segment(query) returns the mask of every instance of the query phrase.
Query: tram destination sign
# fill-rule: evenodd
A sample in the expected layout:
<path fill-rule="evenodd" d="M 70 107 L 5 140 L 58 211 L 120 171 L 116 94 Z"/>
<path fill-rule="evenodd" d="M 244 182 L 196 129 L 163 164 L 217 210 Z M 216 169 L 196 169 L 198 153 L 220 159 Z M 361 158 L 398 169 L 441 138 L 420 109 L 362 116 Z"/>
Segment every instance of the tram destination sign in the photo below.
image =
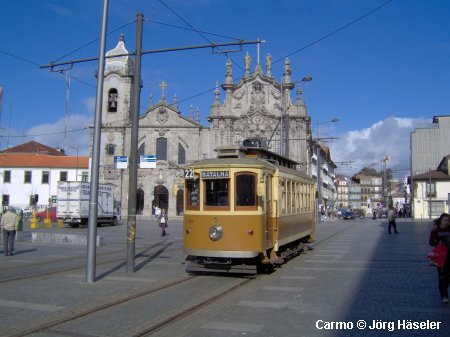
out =
<path fill-rule="evenodd" d="M 202 171 L 201 174 L 201 178 L 204 179 L 224 179 L 229 178 L 229 171 Z"/>

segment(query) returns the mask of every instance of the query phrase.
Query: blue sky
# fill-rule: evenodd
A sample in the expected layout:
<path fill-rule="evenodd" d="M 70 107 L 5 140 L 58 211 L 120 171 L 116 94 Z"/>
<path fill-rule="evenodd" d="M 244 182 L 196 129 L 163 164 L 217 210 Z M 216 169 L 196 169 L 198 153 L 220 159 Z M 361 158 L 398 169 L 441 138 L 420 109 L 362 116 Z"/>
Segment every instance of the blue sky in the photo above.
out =
<path fill-rule="evenodd" d="M 292 79 L 299 80 L 307 74 L 314 79 L 302 85 L 304 99 L 313 123 L 321 123 L 339 117 L 340 123 L 320 124 L 319 131 L 321 137 L 340 138 L 328 143 L 332 151 L 332 159 L 337 162 L 353 161 L 351 165 L 338 165 L 338 173 L 353 174 L 364 166 L 380 161 L 388 154 L 391 158 L 388 167 L 399 170 L 398 176 L 408 174 L 409 162 L 409 135 L 418 122 L 429 121 L 436 115 L 450 114 L 450 0 L 290 0 L 231 1 L 217 0 L 109 0 L 107 50 L 114 48 L 121 33 L 125 34 L 126 45 L 129 51 L 134 51 L 135 19 L 138 12 L 144 13 L 143 49 L 147 50 L 205 44 L 209 42 L 189 27 L 231 38 L 204 34 L 212 43 L 230 42 L 232 37 L 247 40 L 263 39 L 268 41 L 261 46 L 261 59 L 269 52 L 274 60 L 272 74 L 281 79 L 284 58 L 291 53 Z M 81 154 L 88 154 L 89 137 L 87 131 L 76 131 L 93 123 L 96 62 L 77 64 L 70 70 L 71 80 L 68 109 L 66 114 L 66 81 L 64 76 L 38 67 L 58 59 L 69 60 L 98 56 L 102 1 L 61 0 L 16 0 L 4 2 L 0 14 L 0 85 L 4 88 L 1 122 L 1 148 L 33 140 L 55 147 L 78 146 Z M 158 84 L 164 80 L 168 85 L 166 96 L 171 103 L 176 92 L 181 112 L 187 116 L 190 105 L 199 110 L 204 125 L 213 99 L 213 91 L 197 96 L 224 81 L 226 56 L 201 50 L 145 55 L 142 66 L 141 112 L 148 105 L 150 93 L 157 102 L 161 92 Z M 238 79 L 243 73 L 245 52 L 251 53 L 253 71 L 256 58 L 256 45 L 248 45 L 240 52 L 229 54 L 233 61 L 233 77 Z M 75 154 L 75 149 L 67 149 L 68 154 Z M 64 135 L 65 124 L 68 132 Z"/>

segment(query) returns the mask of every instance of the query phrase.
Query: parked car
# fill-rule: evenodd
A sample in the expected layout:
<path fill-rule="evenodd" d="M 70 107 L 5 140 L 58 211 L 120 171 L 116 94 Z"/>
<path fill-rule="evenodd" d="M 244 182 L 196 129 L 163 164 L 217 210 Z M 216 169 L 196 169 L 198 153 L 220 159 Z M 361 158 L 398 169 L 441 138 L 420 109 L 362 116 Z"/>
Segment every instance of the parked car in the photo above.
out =
<path fill-rule="evenodd" d="M 36 219 L 39 221 L 41 221 L 47 218 L 47 209 L 44 210 L 36 213 Z M 56 207 L 50 207 L 49 210 L 50 221 L 57 221 Z"/>
<path fill-rule="evenodd" d="M 31 217 L 33 212 L 32 209 L 28 208 L 25 208 L 21 211 L 23 211 L 23 217 L 28 218 L 26 217 Z"/>
<path fill-rule="evenodd" d="M 345 210 L 342 214 L 342 218 L 345 220 L 351 219 L 355 219 L 356 217 L 354 212 L 350 210 Z"/>

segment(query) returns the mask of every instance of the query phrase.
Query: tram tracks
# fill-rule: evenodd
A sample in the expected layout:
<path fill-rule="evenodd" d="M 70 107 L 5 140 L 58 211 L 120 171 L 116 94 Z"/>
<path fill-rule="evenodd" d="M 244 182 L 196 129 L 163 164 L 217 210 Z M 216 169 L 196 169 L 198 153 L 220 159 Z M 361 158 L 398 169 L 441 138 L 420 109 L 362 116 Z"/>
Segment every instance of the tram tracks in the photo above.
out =
<path fill-rule="evenodd" d="M 152 288 L 133 294 L 121 297 L 93 307 L 78 310 L 74 309 L 58 317 L 42 321 L 29 323 L 27 327 L 22 326 L 12 330 L 6 331 L 8 336 L 15 337 L 37 334 L 57 334 L 68 335 L 80 333 L 71 330 L 75 327 L 90 326 L 96 320 L 110 319 L 112 325 L 121 312 L 130 312 L 130 308 L 138 307 L 139 311 L 148 312 L 148 317 L 140 320 L 136 318 L 132 326 L 124 326 L 122 330 L 115 330 L 113 336 L 149 336 L 158 331 L 169 326 L 181 318 L 185 318 L 201 309 L 209 306 L 251 282 L 258 277 L 244 278 L 229 278 L 209 276 L 205 277 L 193 275 L 188 275 Z M 155 306 L 162 297 L 166 297 L 168 292 L 178 295 L 172 297 L 179 298 L 179 303 L 171 303 L 169 310 L 167 305 Z M 218 283 L 217 287 L 207 287 L 199 290 L 198 284 L 212 284 Z M 109 336 L 113 334 L 102 331 L 96 331 L 96 335 Z M 190 301 L 184 302 L 181 293 L 186 294 Z M 204 293 L 201 297 L 200 292 Z"/>
<path fill-rule="evenodd" d="M 43 277 L 81 270 L 86 268 L 85 264 L 86 258 L 85 256 L 80 256 L 78 257 L 74 257 L 54 259 L 50 261 L 38 262 L 34 262 L 30 265 L 17 267 L 4 267 L 0 269 L 0 284 Z M 99 267 L 122 262 L 124 261 L 123 251 L 98 254 L 97 258 L 103 261 L 98 261 L 96 265 Z M 157 258 L 159 252 L 152 253 L 151 250 L 161 248 L 161 243 L 158 243 L 141 251 L 136 255 L 136 259 L 144 257 L 151 258 Z M 181 251 L 180 247 L 176 248 L 170 248 L 162 250 L 165 253 L 172 253 Z"/>
<path fill-rule="evenodd" d="M 87 327 L 93 326 L 93 321 L 102 321 L 119 317 L 123 317 L 123 313 L 128 313 L 137 307 L 141 307 L 140 312 L 148 313 L 148 319 L 133 322 L 135 326 L 128 326 L 121 330 L 116 330 L 114 334 L 99 331 L 95 331 L 96 335 L 107 336 L 146 336 L 157 335 L 160 330 L 173 329 L 171 325 L 180 320 L 187 318 L 200 310 L 204 309 L 237 291 L 260 276 L 249 278 L 238 278 L 218 277 L 213 275 L 205 276 L 186 275 L 151 286 L 141 291 L 136 291 L 131 294 L 112 296 L 92 306 L 79 305 L 40 320 L 32 321 L 25 325 L 16 326 L 4 332 L 8 336 L 24 336 L 37 334 L 48 335 L 88 334 L 94 330 L 89 331 Z M 323 245 L 329 240 L 352 229 L 356 224 L 350 223 L 345 228 L 334 231 L 331 226 L 322 231 L 323 237 L 314 246 Z M 218 279 L 224 281 L 219 283 L 220 287 L 211 286 Z M 151 255 L 148 249 L 137 255 Z M 189 301 L 183 301 L 183 295 L 189 294 Z M 121 259 L 102 263 L 114 263 Z M 166 308 L 170 303 L 170 309 Z"/>

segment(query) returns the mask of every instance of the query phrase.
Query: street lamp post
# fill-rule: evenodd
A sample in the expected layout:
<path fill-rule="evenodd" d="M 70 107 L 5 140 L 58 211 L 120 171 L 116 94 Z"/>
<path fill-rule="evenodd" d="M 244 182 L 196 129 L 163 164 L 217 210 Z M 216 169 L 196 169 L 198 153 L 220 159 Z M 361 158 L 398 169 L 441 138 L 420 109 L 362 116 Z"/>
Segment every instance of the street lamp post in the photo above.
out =
<path fill-rule="evenodd" d="M 389 156 L 385 156 L 382 161 L 383 163 L 383 199 L 384 205 L 385 207 L 389 207 L 388 202 L 387 183 L 387 163 L 390 159 L 390 157 Z"/>
<path fill-rule="evenodd" d="M 319 141 L 325 138 L 319 138 L 319 126 L 320 124 L 333 123 L 339 122 L 339 118 L 333 118 L 332 120 L 324 122 L 317 122 L 316 125 L 317 125 L 316 129 L 317 141 L 316 146 L 317 168 L 317 194 L 316 205 L 317 221 L 315 222 L 319 223 L 320 221 L 321 215 L 320 206 L 322 198 L 321 195 L 321 188 L 320 167 L 320 147 Z"/>

